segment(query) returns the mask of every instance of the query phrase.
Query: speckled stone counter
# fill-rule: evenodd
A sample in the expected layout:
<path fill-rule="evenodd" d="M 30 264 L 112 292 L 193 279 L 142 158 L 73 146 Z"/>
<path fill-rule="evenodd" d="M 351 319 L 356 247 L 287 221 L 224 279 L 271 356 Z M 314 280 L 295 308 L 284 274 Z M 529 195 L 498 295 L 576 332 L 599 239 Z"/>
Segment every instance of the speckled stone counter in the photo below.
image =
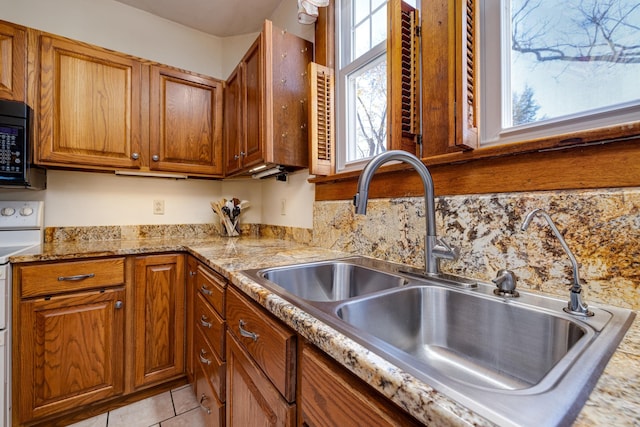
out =
<path fill-rule="evenodd" d="M 246 294 L 300 334 L 415 417 L 429 426 L 464 425 L 489 426 L 490 422 L 374 354 L 241 274 L 240 270 L 335 258 L 350 254 L 274 238 L 226 238 L 212 237 L 204 239 L 189 237 L 122 240 L 89 240 L 49 243 L 33 253 L 11 257 L 12 263 L 41 261 L 68 260 L 99 256 L 130 255 L 163 252 L 186 251 L 226 277 Z M 640 321 L 637 319 L 608 365 L 574 424 L 578 426 L 638 426 L 640 418 Z"/>

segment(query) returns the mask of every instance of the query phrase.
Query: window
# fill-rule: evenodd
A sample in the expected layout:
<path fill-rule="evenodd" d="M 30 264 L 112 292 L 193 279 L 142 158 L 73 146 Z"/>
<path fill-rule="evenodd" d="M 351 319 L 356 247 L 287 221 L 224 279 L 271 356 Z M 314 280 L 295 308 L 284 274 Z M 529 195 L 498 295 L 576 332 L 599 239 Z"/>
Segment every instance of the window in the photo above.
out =
<path fill-rule="evenodd" d="M 637 120 L 640 115 L 640 6 L 636 0 L 575 0 L 567 1 L 519 0 L 486 0 L 481 3 L 481 119 L 480 129 L 482 145 L 521 141 L 608 126 Z"/>
<path fill-rule="evenodd" d="M 387 112 L 387 73 L 386 48 L 387 26 L 387 7 L 386 0 L 341 0 L 337 9 L 338 49 L 336 49 L 337 59 L 337 121 L 338 127 L 337 170 L 355 169 L 367 159 L 386 150 L 387 144 L 386 116 Z"/>

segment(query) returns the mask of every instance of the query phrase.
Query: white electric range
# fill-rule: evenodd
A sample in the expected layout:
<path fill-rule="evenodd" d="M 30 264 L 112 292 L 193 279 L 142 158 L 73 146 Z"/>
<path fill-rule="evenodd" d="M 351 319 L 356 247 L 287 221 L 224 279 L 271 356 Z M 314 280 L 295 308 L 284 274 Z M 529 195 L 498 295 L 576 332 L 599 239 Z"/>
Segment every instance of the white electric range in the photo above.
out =
<path fill-rule="evenodd" d="M 11 329 L 12 273 L 9 258 L 14 255 L 39 252 L 43 239 L 43 218 L 44 204 L 40 201 L 0 201 L 0 425 L 11 426 Z"/>

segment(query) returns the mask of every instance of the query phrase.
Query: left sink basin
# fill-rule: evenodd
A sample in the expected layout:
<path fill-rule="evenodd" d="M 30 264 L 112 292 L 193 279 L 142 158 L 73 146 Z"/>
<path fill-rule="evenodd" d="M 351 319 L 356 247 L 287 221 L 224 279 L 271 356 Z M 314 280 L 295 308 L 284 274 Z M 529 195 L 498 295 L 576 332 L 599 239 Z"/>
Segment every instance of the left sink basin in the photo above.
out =
<path fill-rule="evenodd" d="M 388 289 L 400 287 L 408 283 L 405 278 L 363 266 L 349 261 L 331 261 L 315 263 L 301 264 L 294 266 L 269 268 L 258 272 L 259 276 L 275 284 L 290 295 L 309 301 L 324 302 L 339 301 Z"/>

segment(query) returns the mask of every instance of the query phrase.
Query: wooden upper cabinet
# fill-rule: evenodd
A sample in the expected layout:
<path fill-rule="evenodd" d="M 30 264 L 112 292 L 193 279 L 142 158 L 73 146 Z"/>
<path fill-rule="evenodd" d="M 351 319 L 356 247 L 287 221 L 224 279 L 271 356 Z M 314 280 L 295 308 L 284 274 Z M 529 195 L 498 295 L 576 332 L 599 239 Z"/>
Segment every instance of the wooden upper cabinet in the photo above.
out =
<path fill-rule="evenodd" d="M 253 167 L 261 164 L 282 165 L 297 169 L 308 167 L 308 103 L 307 94 L 308 78 L 307 67 L 313 56 L 313 44 L 273 25 L 271 21 L 266 20 L 262 32 L 248 50 L 238 66 L 228 79 L 225 106 L 226 176 L 246 172 Z"/>
<path fill-rule="evenodd" d="M 243 96 L 245 100 L 244 111 L 244 126 L 245 134 L 241 157 L 243 167 L 249 167 L 254 165 L 263 161 L 265 155 L 264 150 L 264 137 L 263 128 L 265 124 L 264 121 L 263 99 L 265 95 L 265 85 L 264 78 L 265 66 L 264 62 L 265 44 L 266 38 L 263 31 L 245 55 L 242 61 L 243 65 Z"/>
<path fill-rule="evenodd" d="M 38 140 L 39 148 L 36 152 L 37 162 L 41 164 L 54 164 L 85 168 L 139 168 L 141 152 L 140 138 L 141 126 L 140 113 L 142 64 L 136 59 L 110 51 L 81 43 L 48 35 L 40 35 L 39 135 Z"/>
<path fill-rule="evenodd" d="M 264 94 L 264 73 L 263 50 L 264 35 L 261 33 L 251 46 L 239 64 L 227 80 L 225 99 L 225 107 L 226 175 L 231 175 L 253 165 L 263 162 L 264 158 L 264 147 L 263 126 L 264 120 L 262 102 Z"/>
<path fill-rule="evenodd" d="M 224 82 L 202 75 L 166 66 L 91 45 L 29 29 L 35 41 L 31 43 L 37 53 L 30 54 L 29 60 L 36 76 L 33 80 L 39 87 L 32 91 L 37 104 L 38 134 L 36 149 L 36 163 L 47 166 L 97 170 L 130 169 L 144 171 L 174 172 L 187 175 L 222 177 L 224 164 L 222 154 L 223 102 Z"/>
<path fill-rule="evenodd" d="M 223 171 L 222 148 L 222 129 L 223 83 L 215 79 L 160 66 L 152 66 L 150 78 L 150 159 L 149 166 L 151 170 L 179 172 L 212 176 L 222 176 Z"/>
<path fill-rule="evenodd" d="M 244 106 L 242 101 L 243 85 L 243 66 L 241 62 L 229 77 L 226 83 L 224 102 L 224 111 L 225 169 L 225 174 L 232 174 L 240 170 L 242 166 L 241 157 L 242 146 L 244 135 L 243 127 L 245 122 L 244 119 Z"/>
<path fill-rule="evenodd" d="M 26 29 L 20 26 L 0 21 L 0 98 L 24 102 L 26 98 L 26 69 L 27 59 L 26 46 L 27 41 L 26 36 Z"/>
<path fill-rule="evenodd" d="M 134 360 L 134 387 L 138 388 L 179 377 L 185 373 L 185 293 L 184 256 L 180 254 L 164 254 L 138 257 L 135 261 L 135 273 Z"/>

